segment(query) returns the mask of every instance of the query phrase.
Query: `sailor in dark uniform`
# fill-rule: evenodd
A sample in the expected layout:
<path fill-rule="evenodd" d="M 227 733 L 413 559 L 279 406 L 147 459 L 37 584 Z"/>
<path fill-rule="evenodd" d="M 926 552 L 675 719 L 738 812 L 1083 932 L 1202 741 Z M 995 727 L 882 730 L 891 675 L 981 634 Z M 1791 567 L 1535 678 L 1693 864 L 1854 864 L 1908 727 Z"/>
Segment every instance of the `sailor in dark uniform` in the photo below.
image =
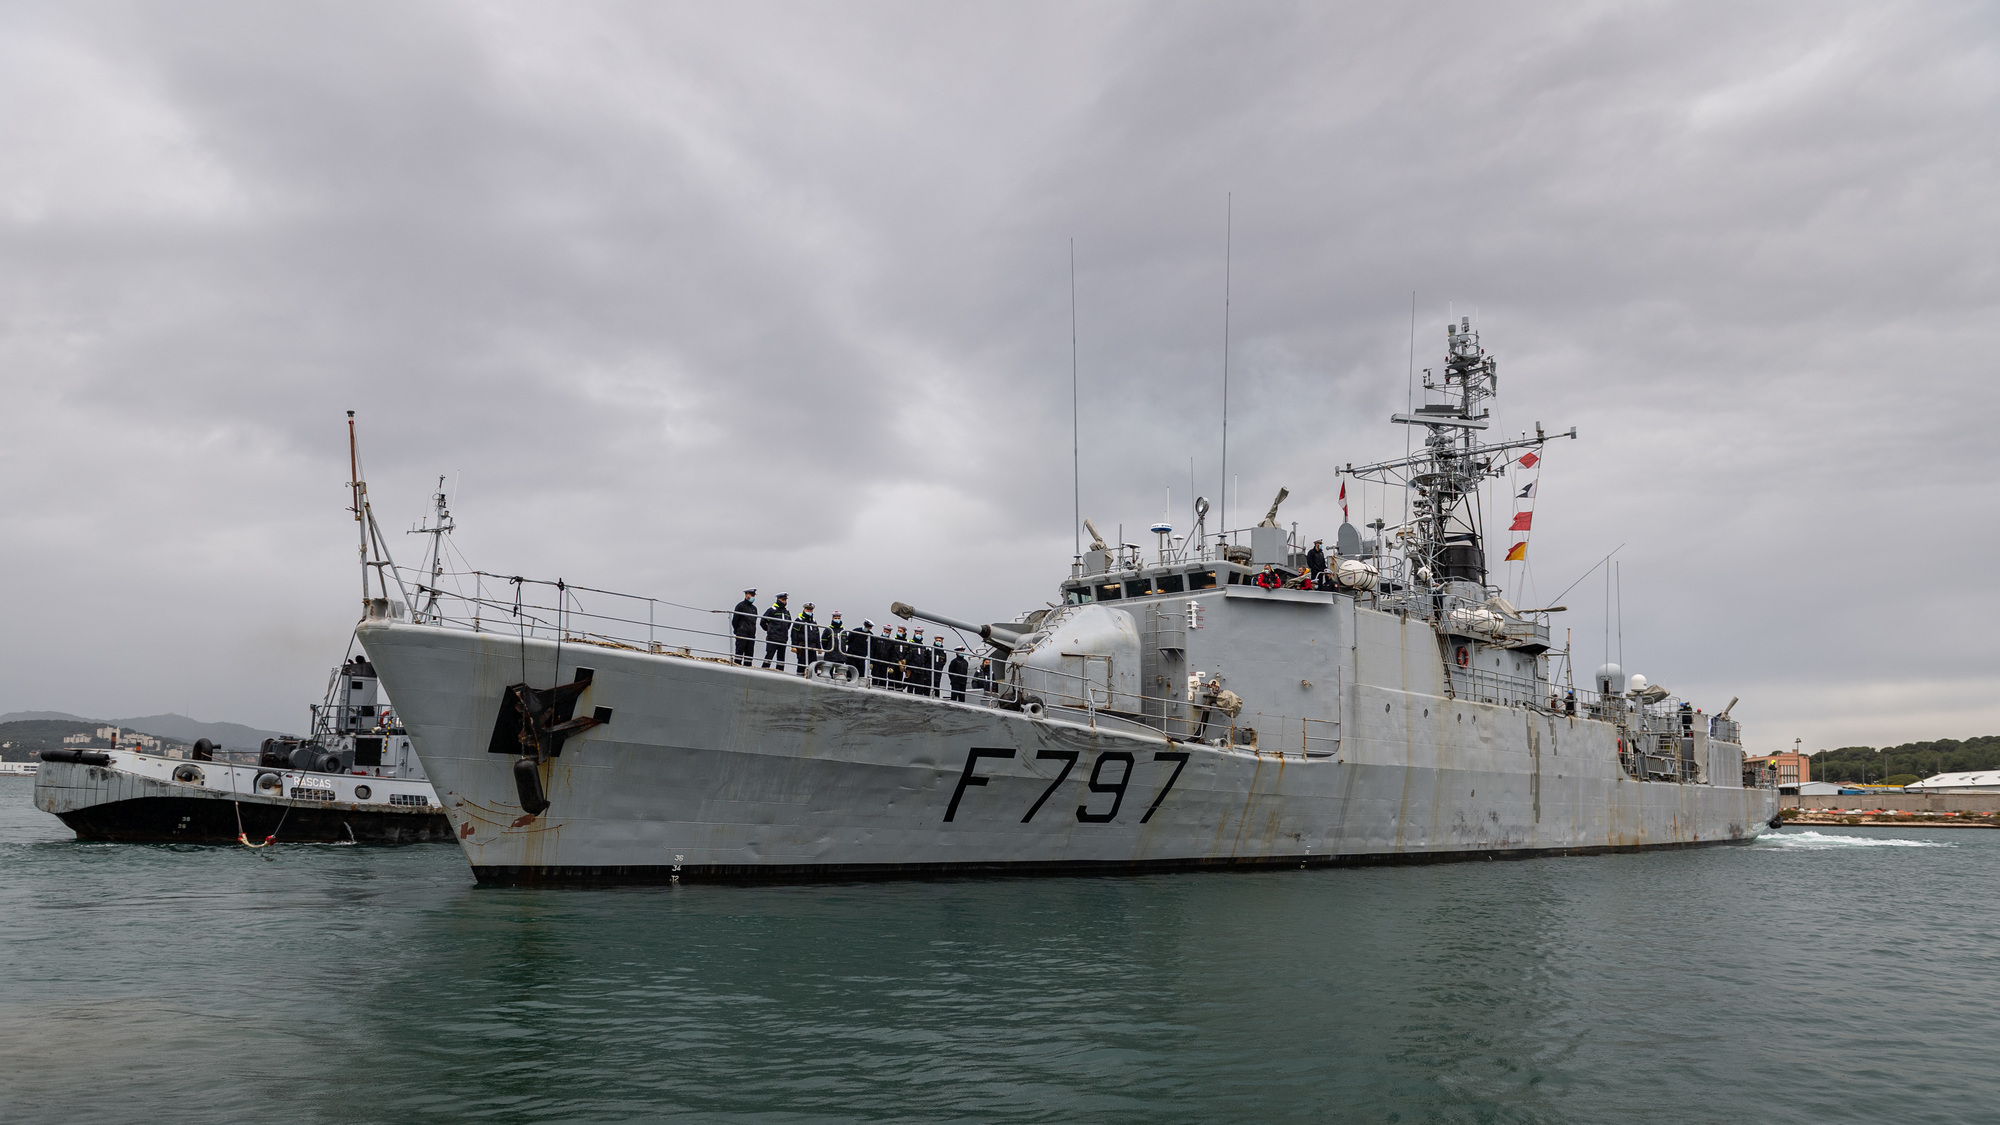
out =
<path fill-rule="evenodd" d="M 969 665 L 965 653 L 965 648 L 961 646 L 957 649 L 947 668 L 951 690 L 950 699 L 955 702 L 965 702 Z"/>
<path fill-rule="evenodd" d="M 907 690 L 908 630 L 907 626 L 897 628 L 894 636 L 888 638 L 888 665 L 886 673 L 889 688 L 899 691 Z"/>
<path fill-rule="evenodd" d="M 870 680 L 872 687 L 885 688 L 890 687 L 890 679 L 896 656 L 895 642 L 885 628 L 882 634 L 868 633 L 867 640 Z M 872 629 L 873 622 L 864 622 L 864 630 Z"/>
<path fill-rule="evenodd" d="M 869 638 L 868 630 L 872 629 L 872 621 L 864 621 L 862 628 L 842 631 L 837 613 L 834 620 L 836 632 L 840 634 L 843 659 L 855 671 L 857 682 L 866 682 L 868 675 Z"/>
<path fill-rule="evenodd" d="M 931 696 L 942 697 L 945 674 L 948 662 L 948 655 L 944 648 L 943 638 L 935 635 L 930 656 L 930 666 L 929 681 L 931 685 Z"/>
<path fill-rule="evenodd" d="M 731 617 L 731 626 L 735 648 L 734 662 L 740 665 L 750 665 L 754 656 L 758 612 L 753 600 L 757 591 L 753 588 L 744 590 L 745 597 L 734 608 Z"/>
<path fill-rule="evenodd" d="M 825 627 L 820 628 L 816 647 L 817 659 L 823 662 L 829 661 L 836 664 L 844 662 L 844 639 L 842 635 L 844 628 L 840 615 L 836 612 Z"/>
<path fill-rule="evenodd" d="M 792 616 L 787 605 L 788 594 L 781 592 L 770 607 L 763 614 L 763 628 L 767 639 L 761 667 L 771 667 L 775 658 L 777 670 L 782 671 L 785 665 L 785 650 L 790 639 Z"/>
<path fill-rule="evenodd" d="M 820 627 L 814 622 L 813 603 L 806 603 L 791 627 L 791 641 L 801 677 L 806 675 L 810 664 L 818 659 L 820 648 L 819 641 Z"/>
<path fill-rule="evenodd" d="M 1322 544 L 1324 540 L 1316 539 L 1306 557 L 1306 565 L 1314 589 L 1325 589 L 1329 587 L 1327 560 Z"/>
<path fill-rule="evenodd" d="M 925 645 L 923 628 L 916 628 L 912 632 L 907 658 L 907 664 L 909 671 L 909 689 L 913 694 L 930 695 L 930 655 Z"/>

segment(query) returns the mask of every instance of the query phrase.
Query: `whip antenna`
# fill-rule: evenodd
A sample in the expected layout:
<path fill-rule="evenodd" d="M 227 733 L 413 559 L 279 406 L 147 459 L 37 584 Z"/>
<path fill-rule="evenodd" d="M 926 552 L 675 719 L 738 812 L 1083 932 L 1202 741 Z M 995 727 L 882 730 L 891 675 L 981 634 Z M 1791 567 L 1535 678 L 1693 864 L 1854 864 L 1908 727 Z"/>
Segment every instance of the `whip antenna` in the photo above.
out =
<path fill-rule="evenodd" d="M 1231 257 L 1233 246 L 1233 193 L 1226 196 L 1225 267 L 1225 306 L 1222 366 L 1222 413 L 1221 474 L 1223 485 L 1221 519 L 1221 532 L 1227 533 L 1228 474 L 1227 465 L 1227 428 L 1229 357 L 1229 336 Z"/>
<path fill-rule="evenodd" d="M 1073 453 L 1073 524 L 1074 554 L 1079 558 L 1081 554 L 1080 477 L 1077 338 L 1074 237 L 1070 241 L 1070 299 L 1072 319 L 1072 409 Z"/>

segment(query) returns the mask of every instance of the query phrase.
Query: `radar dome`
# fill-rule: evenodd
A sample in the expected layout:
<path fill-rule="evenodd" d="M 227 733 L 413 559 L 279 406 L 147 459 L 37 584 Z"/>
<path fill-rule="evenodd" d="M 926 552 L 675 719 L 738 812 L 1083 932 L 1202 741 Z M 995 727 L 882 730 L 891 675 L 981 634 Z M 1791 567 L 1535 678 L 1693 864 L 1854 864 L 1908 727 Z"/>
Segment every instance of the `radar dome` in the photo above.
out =
<path fill-rule="evenodd" d="M 1629 690 L 1634 693 L 1643 692 L 1649 684 L 1648 678 L 1641 674 L 1632 674 L 1629 678 Z"/>
<path fill-rule="evenodd" d="M 1621 667 L 1614 663 L 1607 663 L 1598 669 L 1595 676 L 1598 692 L 1602 695 L 1622 694 L 1626 688 L 1626 676 Z"/>

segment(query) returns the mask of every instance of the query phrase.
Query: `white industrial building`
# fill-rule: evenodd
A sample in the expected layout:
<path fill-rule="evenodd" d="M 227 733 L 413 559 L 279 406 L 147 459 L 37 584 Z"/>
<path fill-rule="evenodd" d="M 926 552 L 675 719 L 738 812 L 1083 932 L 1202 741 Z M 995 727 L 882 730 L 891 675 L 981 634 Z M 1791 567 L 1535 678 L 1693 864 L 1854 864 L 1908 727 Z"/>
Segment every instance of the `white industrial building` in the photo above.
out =
<path fill-rule="evenodd" d="M 1906 786 L 1905 792 L 1935 794 L 1977 794 L 2000 793 L 2000 771 L 1984 771 L 1938 774 Z"/>

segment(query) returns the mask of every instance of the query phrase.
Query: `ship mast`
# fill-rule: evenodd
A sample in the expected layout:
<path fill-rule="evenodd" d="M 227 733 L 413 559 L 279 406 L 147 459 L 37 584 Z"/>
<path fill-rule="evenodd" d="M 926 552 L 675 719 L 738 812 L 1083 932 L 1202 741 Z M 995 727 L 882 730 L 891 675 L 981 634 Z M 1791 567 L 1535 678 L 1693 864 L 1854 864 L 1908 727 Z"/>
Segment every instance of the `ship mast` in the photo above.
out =
<path fill-rule="evenodd" d="M 434 497 L 435 524 L 425 521 L 408 533 L 432 536 L 428 551 L 428 564 L 425 568 L 429 575 L 428 587 L 419 587 L 419 593 L 427 596 L 422 610 L 413 613 L 413 620 L 434 619 L 440 592 L 439 586 L 444 567 L 442 553 L 444 537 L 456 527 L 447 504 L 447 497 L 443 487 L 445 478 L 441 474 Z"/>
<path fill-rule="evenodd" d="M 402 606 L 410 605 L 410 599 L 374 518 L 367 496 L 366 484 L 359 471 L 354 410 L 347 413 L 349 435 L 351 508 L 358 526 L 364 616 L 369 616 L 375 600 L 370 597 L 369 569 L 376 569 L 376 581 L 381 590 L 381 616 L 392 616 L 401 612 L 389 595 L 389 580 L 394 577 Z"/>
<path fill-rule="evenodd" d="M 355 410 L 346 411 L 350 453 L 350 472 L 351 510 L 357 525 L 358 539 L 358 557 L 362 582 L 362 590 L 364 609 L 370 597 L 368 535 L 365 511 L 365 485 L 361 480 L 358 465 L 358 450 L 355 425 Z"/>
<path fill-rule="evenodd" d="M 1423 387 L 1431 401 L 1408 414 L 1391 415 L 1394 423 L 1426 427 L 1423 450 L 1403 458 L 1345 469 L 1348 475 L 1414 489 L 1407 556 L 1417 585 L 1441 589 L 1455 582 L 1470 585 L 1482 601 L 1487 592 L 1482 515 L 1477 506 L 1478 487 L 1488 478 L 1502 476 L 1513 457 L 1500 454 L 1527 449 L 1539 450 L 1550 437 L 1576 437 L 1574 427 L 1565 434 L 1546 434 L 1538 421 L 1533 437 L 1488 444 L 1480 442 L 1477 434 L 1490 426 L 1491 412 L 1485 403 L 1497 394 L 1497 363 L 1483 349 L 1468 317 L 1447 326 L 1447 356 L 1442 378 L 1425 368 Z"/>

